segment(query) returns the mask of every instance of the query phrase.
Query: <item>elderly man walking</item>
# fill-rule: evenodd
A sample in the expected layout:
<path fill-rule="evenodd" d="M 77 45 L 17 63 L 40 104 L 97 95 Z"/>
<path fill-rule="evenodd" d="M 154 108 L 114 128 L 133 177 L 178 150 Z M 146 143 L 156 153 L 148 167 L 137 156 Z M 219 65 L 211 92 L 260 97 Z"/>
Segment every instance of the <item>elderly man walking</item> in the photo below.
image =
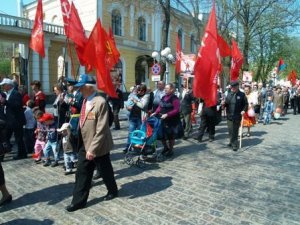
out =
<path fill-rule="evenodd" d="M 227 122 L 229 133 L 229 137 L 230 141 L 228 145 L 228 147 L 232 148 L 233 152 L 238 150 L 238 133 L 241 122 L 242 117 L 247 110 L 248 108 L 248 102 L 246 97 L 244 93 L 239 90 L 239 85 L 238 81 L 234 81 L 230 84 L 231 87 L 230 91 L 227 96 L 225 100 L 225 102 L 223 102 L 223 106 L 226 107 Z"/>
<path fill-rule="evenodd" d="M 70 212 L 83 208 L 87 202 L 94 170 L 96 166 L 102 173 L 103 181 L 108 191 L 107 195 L 104 198 L 104 200 L 110 200 L 118 196 L 118 188 L 114 177 L 114 173 L 110 158 L 110 150 L 112 149 L 113 143 L 112 137 L 108 122 L 109 120 L 108 107 L 105 99 L 97 94 L 96 87 L 96 82 L 92 76 L 86 75 L 85 74 L 80 76 L 79 80 L 75 87 L 79 87 L 84 99 L 81 110 L 81 114 L 79 123 L 80 127 L 79 138 L 79 148 L 77 169 L 75 181 L 75 186 L 73 192 L 73 196 L 72 203 L 65 209 Z"/>

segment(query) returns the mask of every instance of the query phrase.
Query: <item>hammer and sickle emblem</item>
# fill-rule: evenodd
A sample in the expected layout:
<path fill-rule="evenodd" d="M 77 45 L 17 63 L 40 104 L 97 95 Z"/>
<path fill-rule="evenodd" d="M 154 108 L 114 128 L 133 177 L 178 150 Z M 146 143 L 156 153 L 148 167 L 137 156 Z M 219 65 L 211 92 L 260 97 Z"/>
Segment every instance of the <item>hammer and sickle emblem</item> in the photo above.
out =
<path fill-rule="evenodd" d="M 106 43 L 107 53 L 111 55 L 112 53 L 112 49 L 109 42 L 107 40 Z"/>

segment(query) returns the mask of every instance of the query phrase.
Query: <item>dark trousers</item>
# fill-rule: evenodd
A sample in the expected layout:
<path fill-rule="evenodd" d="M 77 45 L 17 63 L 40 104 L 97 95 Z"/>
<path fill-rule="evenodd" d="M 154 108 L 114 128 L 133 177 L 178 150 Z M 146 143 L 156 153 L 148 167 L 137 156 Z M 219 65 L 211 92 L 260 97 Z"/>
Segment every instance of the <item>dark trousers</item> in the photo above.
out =
<path fill-rule="evenodd" d="M 35 138 L 34 133 L 34 129 L 26 129 L 25 127 L 24 132 L 24 142 L 27 154 L 28 153 L 32 153 L 34 150 Z"/>
<path fill-rule="evenodd" d="M 13 133 L 14 133 L 15 141 L 16 142 L 18 146 L 18 150 L 17 155 L 19 157 L 26 157 L 27 155 L 23 138 L 23 127 L 21 126 L 17 126 L 13 128 L 7 128 L 7 143 L 10 143 L 10 139 Z"/>
<path fill-rule="evenodd" d="M 73 191 L 73 195 L 72 204 L 77 205 L 85 205 L 88 198 L 92 180 L 93 174 L 95 167 L 101 171 L 102 175 L 103 181 L 107 189 L 109 194 L 117 194 L 118 192 L 117 185 L 114 177 L 114 173 L 110 158 L 110 153 L 100 157 L 96 157 L 94 160 L 90 161 L 86 159 L 86 151 L 81 147 L 78 154 L 78 161 L 76 174 L 75 179 L 75 186 Z"/>
<path fill-rule="evenodd" d="M 0 186 L 4 185 L 5 183 L 4 173 L 1 162 L 0 160 Z"/>
<path fill-rule="evenodd" d="M 227 120 L 227 123 L 229 132 L 229 136 L 230 144 L 231 144 L 233 148 L 238 148 L 239 144 L 238 143 L 238 135 L 239 129 L 241 122 L 240 120 Z"/>
<path fill-rule="evenodd" d="M 120 129 L 119 114 L 120 108 L 118 107 L 113 107 L 114 122 L 115 127 L 116 129 Z"/>
<path fill-rule="evenodd" d="M 215 134 L 215 124 L 216 118 L 214 116 L 210 117 L 211 116 L 203 115 L 205 116 L 201 116 L 201 120 L 199 129 L 198 138 L 198 139 L 202 139 L 203 136 L 205 132 L 206 128 L 208 128 L 209 134 L 209 138 L 213 139 Z"/>

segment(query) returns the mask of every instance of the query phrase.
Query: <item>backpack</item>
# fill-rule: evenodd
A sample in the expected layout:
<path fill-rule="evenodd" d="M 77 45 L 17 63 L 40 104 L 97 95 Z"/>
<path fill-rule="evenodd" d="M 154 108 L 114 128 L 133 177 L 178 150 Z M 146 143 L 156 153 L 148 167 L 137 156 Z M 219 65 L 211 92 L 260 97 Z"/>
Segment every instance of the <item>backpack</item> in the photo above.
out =
<path fill-rule="evenodd" d="M 108 111 L 109 117 L 109 127 L 111 127 L 114 121 L 114 115 L 111 107 L 109 103 L 107 102 Z"/>

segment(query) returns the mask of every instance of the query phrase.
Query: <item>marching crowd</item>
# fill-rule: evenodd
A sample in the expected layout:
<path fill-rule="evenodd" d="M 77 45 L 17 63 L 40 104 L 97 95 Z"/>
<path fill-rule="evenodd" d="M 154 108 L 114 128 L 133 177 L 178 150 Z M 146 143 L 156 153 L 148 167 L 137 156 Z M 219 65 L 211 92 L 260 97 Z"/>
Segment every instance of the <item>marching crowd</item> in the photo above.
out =
<path fill-rule="evenodd" d="M 203 136 L 208 133 L 210 143 L 215 140 L 216 127 L 221 121 L 223 116 L 226 116 L 229 136 L 229 141 L 228 145 L 233 151 L 237 151 L 239 147 L 238 139 L 239 135 L 251 137 L 251 127 L 258 123 L 266 125 L 277 119 L 286 115 L 290 106 L 294 114 L 300 114 L 300 86 L 288 87 L 277 86 L 271 87 L 257 82 L 240 84 L 235 80 L 227 86 L 225 91 L 219 89 L 216 94 L 216 105 L 207 108 L 204 100 L 195 98 L 191 87 L 187 79 L 183 80 L 182 88 L 178 91 L 173 83 L 166 84 L 162 81 L 157 82 L 157 88 L 152 92 L 144 83 L 131 88 L 127 101 L 124 101 L 123 92 L 116 86 L 117 98 L 108 97 L 102 98 L 97 91 L 96 82 L 92 76 L 82 74 L 78 81 L 70 80 L 61 80 L 52 88 L 56 96 L 53 106 L 53 113 L 46 112 L 46 96 L 42 90 L 40 81 L 34 81 L 30 84 L 33 96 L 29 96 L 25 87 L 10 79 L 4 77 L 0 84 L 2 90 L 0 97 L 0 124 L 1 128 L 0 141 L 0 190 L 2 194 L 0 206 L 4 205 L 12 201 L 12 197 L 6 188 L 3 169 L 1 163 L 6 153 L 10 152 L 12 146 L 10 141 L 13 134 L 17 145 L 17 153 L 14 159 L 25 159 L 31 152 L 36 164 L 41 163 L 45 166 L 57 167 L 63 155 L 65 174 L 69 175 L 76 166 L 75 184 L 72 202 L 66 209 L 70 212 L 84 207 L 87 201 L 94 172 L 96 169 L 96 177 L 102 177 L 108 191 L 105 200 L 110 200 L 118 196 L 118 190 L 109 154 L 113 144 L 110 128 L 113 122 L 115 130 L 120 130 L 119 111 L 125 107 L 128 114 L 128 138 L 124 146 L 124 153 L 128 152 L 130 145 L 130 133 L 140 128 L 145 119 L 154 115 L 161 119 L 161 128 L 158 137 L 164 147 L 161 154 L 170 158 L 174 153 L 175 139 L 181 139 L 185 140 L 192 137 L 192 127 L 197 125 L 196 114 L 200 116 L 198 132 L 193 138 L 200 142 L 204 141 Z M 244 126 L 247 133 L 238 133 Z"/>

